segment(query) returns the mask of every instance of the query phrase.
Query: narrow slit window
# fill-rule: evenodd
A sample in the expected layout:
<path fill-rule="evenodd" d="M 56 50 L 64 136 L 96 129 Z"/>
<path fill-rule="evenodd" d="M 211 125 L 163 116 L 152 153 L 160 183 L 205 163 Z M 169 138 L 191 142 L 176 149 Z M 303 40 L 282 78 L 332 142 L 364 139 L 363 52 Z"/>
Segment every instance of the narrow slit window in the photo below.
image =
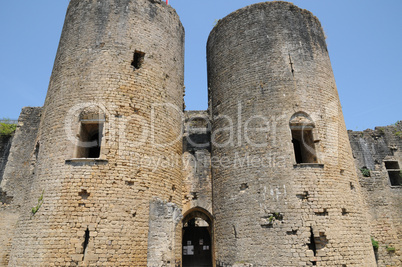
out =
<path fill-rule="evenodd" d="M 37 160 L 39 155 L 40 144 L 38 141 L 37 144 L 36 144 L 34 152 L 35 160 Z"/>
<path fill-rule="evenodd" d="M 314 254 L 314 256 L 316 256 L 317 250 L 315 239 L 314 232 L 313 234 L 313 230 L 310 226 L 310 237 L 308 245 L 309 250 L 312 250 Z"/>
<path fill-rule="evenodd" d="M 86 251 L 89 243 L 90 236 L 90 232 L 88 228 L 87 228 L 84 235 L 84 242 L 82 243 L 83 249 L 83 259 L 84 261 Z"/>
<path fill-rule="evenodd" d="M 101 122 L 87 122 L 81 121 L 81 127 L 79 137 L 79 141 L 77 149 L 77 158 L 100 158 L 101 143 L 102 139 L 103 123 Z"/>
<path fill-rule="evenodd" d="M 385 166 L 387 170 L 391 185 L 392 186 L 402 186 L 402 171 L 400 170 L 399 163 L 396 161 L 385 161 Z"/>
<path fill-rule="evenodd" d="M 144 61 L 145 53 L 141 52 L 136 50 L 134 53 L 134 57 L 132 62 L 131 66 L 135 69 L 133 70 L 140 69 Z"/>

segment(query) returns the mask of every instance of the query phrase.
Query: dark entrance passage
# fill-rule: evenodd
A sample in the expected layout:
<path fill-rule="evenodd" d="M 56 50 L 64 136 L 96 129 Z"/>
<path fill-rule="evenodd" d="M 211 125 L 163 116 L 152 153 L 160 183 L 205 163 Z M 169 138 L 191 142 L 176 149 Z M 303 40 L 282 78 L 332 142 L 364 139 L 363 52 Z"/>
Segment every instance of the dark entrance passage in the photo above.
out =
<path fill-rule="evenodd" d="M 183 220 L 183 231 L 182 254 L 182 259 L 183 267 L 212 267 L 213 249 L 213 244 L 211 236 L 212 228 L 210 217 L 198 209 L 192 211 L 185 216 Z"/>

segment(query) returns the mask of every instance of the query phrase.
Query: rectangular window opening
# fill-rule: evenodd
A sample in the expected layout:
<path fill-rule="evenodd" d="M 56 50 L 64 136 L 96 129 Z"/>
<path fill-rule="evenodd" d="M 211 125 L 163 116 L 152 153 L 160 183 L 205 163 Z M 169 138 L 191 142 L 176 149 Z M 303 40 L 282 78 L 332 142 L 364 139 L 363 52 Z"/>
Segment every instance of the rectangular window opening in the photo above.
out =
<path fill-rule="evenodd" d="M 385 162 L 385 166 L 388 171 L 388 169 L 392 169 L 394 170 L 399 169 L 399 165 L 397 161 L 385 161 L 384 164 Z"/>
<path fill-rule="evenodd" d="M 317 163 L 317 158 L 315 148 L 315 146 L 312 129 L 292 129 L 292 141 L 294 149 L 295 156 L 296 162 L 297 164 L 306 163 Z"/>
<path fill-rule="evenodd" d="M 79 141 L 76 152 L 76 158 L 99 158 L 100 156 L 101 145 L 103 128 L 103 122 L 83 122 L 82 120 L 81 124 L 79 136 Z"/>
<path fill-rule="evenodd" d="M 402 172 L 400 170 L 397 170 L 393 171 L 388 171 L 389 178 L 391 183 L 391 186 L 402 186 Z"/>
<path fill-rule="evenodd" d="M 145 53 L 135 50 L 134 55 L 134 56 L 133 60 L 131 64 L 133 66 L 134 70 L 139 69 L 140 69 L 144 61 Z"/>
<path fill-rule="evenodd" d="M 396 161 L 384 161 L 386 169 L 387 169 L 389 178 L 390 180 L 391 186 L 402 186 L 402 172 L 400 169 L 399 163 Z"/>

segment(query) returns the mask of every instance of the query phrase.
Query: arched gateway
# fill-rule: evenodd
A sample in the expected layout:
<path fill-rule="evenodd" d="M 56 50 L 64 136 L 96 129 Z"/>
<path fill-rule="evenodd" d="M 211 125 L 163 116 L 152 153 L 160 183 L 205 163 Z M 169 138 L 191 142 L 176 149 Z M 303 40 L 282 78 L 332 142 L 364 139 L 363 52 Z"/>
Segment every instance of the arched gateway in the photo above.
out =
<path fill-rule="evenodd" d="M 182 257 L 183 267 L 213 267 L 213 219 L 211 214 L 207 210 L 197 207 L 186 212 L 183 217 L 183 226 Z"/>

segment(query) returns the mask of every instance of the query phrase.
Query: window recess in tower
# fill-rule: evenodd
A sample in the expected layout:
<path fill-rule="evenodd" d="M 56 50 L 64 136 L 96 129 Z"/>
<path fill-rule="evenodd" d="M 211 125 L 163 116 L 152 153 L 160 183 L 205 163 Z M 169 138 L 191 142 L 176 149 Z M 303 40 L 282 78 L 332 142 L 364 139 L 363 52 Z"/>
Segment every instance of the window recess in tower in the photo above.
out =
<path fill-rule="evenodd" d="M 316 151 L 315 146 L 315 142 L 313 134 L 313 129 L 315 128 L 315 124 L 307 114 L 302 112 L 298 112 L 291 117 L 290 123 L 290 127 L 292 136 L 292 140 L 296 164 L 313 163 L 318 163 Z"/>
<path fill-rule="evenodd" d="M 384 161 L 385 166 L 387 170 L 391 185 L 392 186 L 402 186 L 402 171 L 400 168 L 398 161 L 388 160 L 386 161 Z"/>
<path fill-rule="evenodd" d="M 135 50 L 133 60 L 131 64 L 131 66 L 135 69 L 133 70 L 140 69 L 144 61 L 145 53 L 137 50 Z"/>
<path fill-rule="evenodd" d="M 96 159 L 100 157 L 101 153 L 101 148 L 105 118 L 104 114 L 95 113 L 89 114 L 81 114 L 80 119 L 80 127 L 78 136 L 79 140 L 76 147 L 75 158 L 81 158 Z"/>

